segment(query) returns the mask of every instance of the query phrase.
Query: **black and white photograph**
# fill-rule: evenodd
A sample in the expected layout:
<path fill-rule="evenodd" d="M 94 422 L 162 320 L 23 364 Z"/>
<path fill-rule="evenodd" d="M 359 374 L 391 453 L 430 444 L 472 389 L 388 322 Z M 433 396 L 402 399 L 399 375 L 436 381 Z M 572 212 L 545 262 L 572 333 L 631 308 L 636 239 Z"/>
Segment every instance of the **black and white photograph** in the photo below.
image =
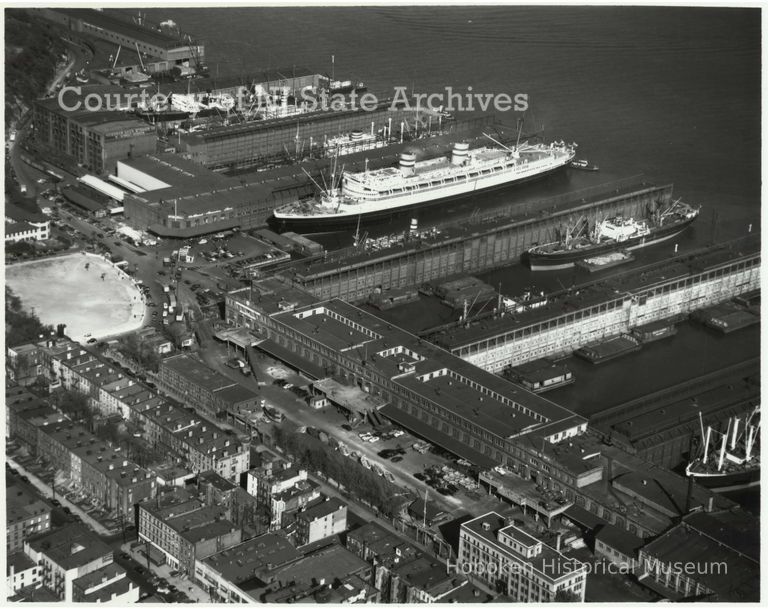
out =
<path fill-rule="evenodd" d="M 428 603 L 759 603 L 761 596 L 761 198 L 763 190 L 763 11 L 759 2 L 576 3 L 320 1 L 114 3 L 43 0 L 3 3 L 5 74 L 5 425 L 6 603 L 403 604 Z"/>

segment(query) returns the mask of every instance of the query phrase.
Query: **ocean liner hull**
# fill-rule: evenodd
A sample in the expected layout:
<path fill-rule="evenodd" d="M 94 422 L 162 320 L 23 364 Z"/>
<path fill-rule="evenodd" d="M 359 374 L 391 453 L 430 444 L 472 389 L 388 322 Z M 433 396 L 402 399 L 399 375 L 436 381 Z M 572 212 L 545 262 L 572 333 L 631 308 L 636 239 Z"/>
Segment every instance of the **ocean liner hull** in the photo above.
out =
<path fill-rule="evenodd" d="M 529 251 L 524 254 L 525 261 L 533 271 L 556 270 L 571 268 L 579 261 L 618 250 L 633 250 L 654 245 L 672 238 L 684 231 L 696 218 L 692 217 L 660 228 L 654 229 L 650 235 L 628 239 L 620 242 L 613 241 L 606 243 L 577 249 L 546 252 Z"/>
<path fill-rule="evenodd" d="M 500 190 L 509 189 L 524 183 L 543 178 L 560 171 L 567 167 L 568 163 L 563 164 L 543 172 L 498 184 L 471 190 L 462 193 L 395 207 L 383 207 L 379 210 L 341 216 L 330 215 L 326 216 L 321 215 L 296 217 L 271 217 L 269 221 L 276 228 L 283 232 L 289 231 L 303 233 L 319 232 L 334 230 L 355 229 L 358 225 L 367 226 L 383 222 L 396 217 L 411 214 L 416 210 L 427 209 L 450 202 L 454 202 L 471 199 L 477 195 Z"/>

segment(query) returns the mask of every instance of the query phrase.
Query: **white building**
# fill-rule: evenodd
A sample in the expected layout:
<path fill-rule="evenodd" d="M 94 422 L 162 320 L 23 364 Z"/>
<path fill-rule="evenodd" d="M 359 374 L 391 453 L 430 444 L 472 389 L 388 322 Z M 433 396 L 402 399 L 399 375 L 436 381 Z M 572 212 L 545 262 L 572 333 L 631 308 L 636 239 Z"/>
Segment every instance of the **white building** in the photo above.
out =
<path fill-rule="evenodd" d="M 297 544 L 301 546 L 313 543 L 330 536 L 339 534 L 345 531 L 347 527 L 347 505 L 337 498 L 326 497 L 320 502 L 311 504 L 300 510 L 296 517 L 297 526 Z"/>
<path fill-rule="evenodd" d="M 18 551 L 7 556 L 7 575 L 6 596 L 10 596 L 22 589 L 31 586 L 38 587 L 42 585 L 42 568 L 22 552 Z"/>
<path fill-rule="evenodd" d="M 40 222 L 5 222 L 5 243 L 14 243 L 22 241 L 36 241 L 47 240 L 50 236 L 50 221 Z"/>
<path fill-rule="evenodd" d="M 64 602 L 73 602 L 73 582 L 113 562 L 113 550 L 81 524 L 71 524 L 25 542 L 23 551 L 33 562 L 40 566 L 42 573 L 42 583 L 49 588 Z"/>
<path fill-rule="evenodd" d="M 494 511 L 461 524 L 457 569 L 471 579 L 480 580 L 494 590 L 506 594 L 516 602 L 552 602 L 558 593 L 573 600 L 584 601 L 587 575 L 586 565 L 577 560 L 569 558 L 509 522 Z"/>

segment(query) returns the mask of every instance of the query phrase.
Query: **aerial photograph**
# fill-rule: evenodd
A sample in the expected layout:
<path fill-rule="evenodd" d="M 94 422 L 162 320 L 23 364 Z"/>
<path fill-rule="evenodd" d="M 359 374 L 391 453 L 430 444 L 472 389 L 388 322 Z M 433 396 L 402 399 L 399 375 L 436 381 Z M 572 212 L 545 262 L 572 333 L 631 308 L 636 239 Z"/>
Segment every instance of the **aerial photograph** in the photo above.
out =
<path fill-rule="evenodd" d="M 5 102 L 5 603 L 554 603 L 760 602 L 762 10 L 758 1 L 715 5 L 292 3 L 261 3 L 4 3 Z"/>

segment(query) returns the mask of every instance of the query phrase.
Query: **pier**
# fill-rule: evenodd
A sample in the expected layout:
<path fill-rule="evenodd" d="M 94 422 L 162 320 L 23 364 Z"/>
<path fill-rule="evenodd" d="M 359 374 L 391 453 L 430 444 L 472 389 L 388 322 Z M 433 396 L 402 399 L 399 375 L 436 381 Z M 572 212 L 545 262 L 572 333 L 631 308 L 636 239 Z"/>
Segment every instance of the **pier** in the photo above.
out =
<path fill-rule="evenodd" d="M 760 284 L 760 259 L 759 238 L 748 238 L 641 268 L 607 279 L 576 287 L 551 295 L 545 306 L 524 313 L 501 316 L 434 334 L 429 339 L 471 363 L 492 372 L 499 372 L 509 365 L 516 366 L 531 360 L 569 353 L 587 344 L 630 331 L 636 327 L 659 320 L 688 314 L 693 311 L 723 302 L 758 288 Z"/>
<path fill-rule="evenodd" d="M 688 457 L 693 439 L 701 436 L 699 412 L 705 425 L 711 425 L 714 429 L 723 428 L 730 417 L 744 415 L 753 409 L 760 399 L 760 367 L 759 358 L 751 358 L 717 371 L 693 378 L 644 396 L 620 404 L 590 417 L 590 429 L 603 435 L 603 439 L 650 462 L 663 467 L 676 468 Z"/>
<path fill-rule="evenodd" d="M 637 176 L 624 180 L 556 197 L 525 203 L 516 203 L 505 210 L 495 210 L 457 226 L 447 226 L 431 237 L 405 241 L 387 249 L 369 252 L 351 248 L 315 261 L 302 261 L 285 268 L 283 273 L 295 283 L 319 298 L 339 298 L 352 302 L 359 302 L 378 289 L 400 288 L 417 285 L 454 275 L 479 273 L 514 263 L 533 245 L 553 240 L 557 229 L 578 215 L 605 216 L 621 214 L 632 216 L 643 216 L 651 204 L 669 204 L 672 199 L 673 185 L 651 185 Z"/>

